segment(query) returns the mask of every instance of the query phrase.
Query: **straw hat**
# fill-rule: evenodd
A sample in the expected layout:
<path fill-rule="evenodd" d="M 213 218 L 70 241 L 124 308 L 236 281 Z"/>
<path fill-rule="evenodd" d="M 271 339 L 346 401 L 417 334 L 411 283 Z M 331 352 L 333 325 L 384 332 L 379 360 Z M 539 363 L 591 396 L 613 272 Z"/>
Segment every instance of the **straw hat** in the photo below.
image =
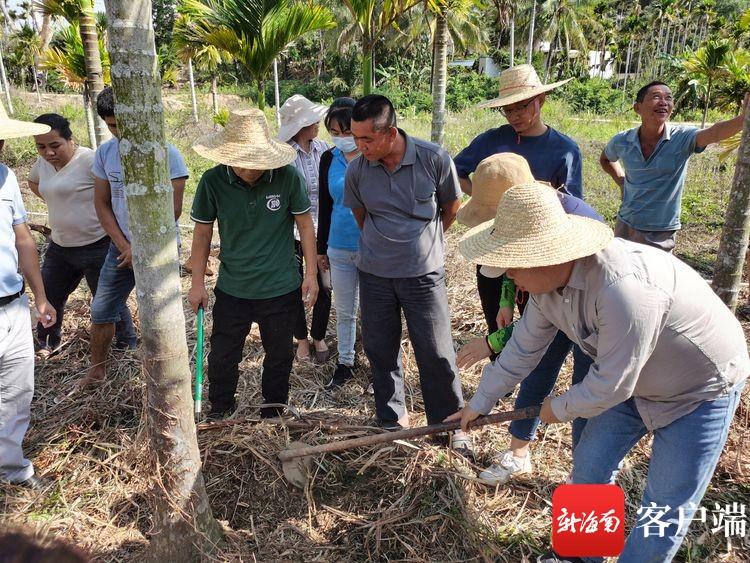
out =
<path fill-rule="evenodd" d="M 568 82 L 571 78 L 545 85 L 540 80 L 533 66 L 527 64 L 523 64 L 506 69 L 500 74 L 499 87 L 499 97 L 480 103 L 476 107 L 480 108 L 501 107 L 532 98 L 540 94 L 554 89 Z"/>
<path fill-rule="evenodd" d="M 293 137 L 303 128 L 321 121 L 327 112 L 329 107 L 323 105 L 317 104 L 298 94 L 295 94 L 286 100 L 280 109 L 280 113 L 281 125 L 278 134 L 278 138 L 282 141 L 287 142 Z"/>
<path fill-rule="evenodd" d="M 37 135 L 48 133 L 52 129 L 48 125 L 12 119 L 8 117 L 4 105 L 0 102 L 0 139 L 4 140 L 14 138 Z"/>
<path fill-rule="evenodd" d="M 271 138 L 264 114 L 260 109 L 231 110 L 227 125 L 223 130 L 200 138 L 193 145 L 193 150 L 201 156 L 218 163 L 247 169 L 262 170 L 276 169 L 293 162 L 296 157 L 296 152 L 292 147 Z"/>
<path fill-rule="evenodd" d="M 554 188 L 537 183 L 531 183 L 511 187 L 500 200 L 494 221 L 489 221 L 470 230 L 459 242 L 459 251 L 469 261 L 498 268 L 528 268 L 560 264 L 596 253 L 609 244 L 613 237 L 613 231 L 605 224 L 594 219 L 566 214 Z"/>
<path fill-rule="evenodd" d="M 500 199 L 507 189 L 515 185 L 535 182 L 526 158 L 514 153 L 505 152 L 491 155 L 480 162 L 476 169 L 472 178 L 472 196 L 458 211 L 457 219 L 461 224 L 471 227 L 490 220 L 494 217 Z"/>

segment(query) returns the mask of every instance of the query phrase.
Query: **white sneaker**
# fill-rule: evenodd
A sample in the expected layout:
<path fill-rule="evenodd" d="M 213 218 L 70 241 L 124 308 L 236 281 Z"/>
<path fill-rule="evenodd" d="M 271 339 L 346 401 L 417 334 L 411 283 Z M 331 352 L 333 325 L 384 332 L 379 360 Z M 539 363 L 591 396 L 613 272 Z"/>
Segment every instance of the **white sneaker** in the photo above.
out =
<path fill-rule="evenodd" d="M 522 458 L 516 458 L 510 449 L 495 457 L 493 464 L 479 474 L 479 479 L 482 483 L 493 486 L 506 484 L 512 476 L 532 473 L 533 469 L 529 455 Z"/>

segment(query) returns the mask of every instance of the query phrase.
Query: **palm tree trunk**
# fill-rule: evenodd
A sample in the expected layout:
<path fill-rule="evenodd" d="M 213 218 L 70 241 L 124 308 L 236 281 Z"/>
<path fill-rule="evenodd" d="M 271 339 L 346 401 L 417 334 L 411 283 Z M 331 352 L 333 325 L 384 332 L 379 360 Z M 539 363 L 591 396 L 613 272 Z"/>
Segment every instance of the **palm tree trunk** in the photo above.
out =
<path fill-rule="evenodd" d="M 712 77 L 710 74 L 708 77 L 707 87 L 704 110 L 702 115 L 701 130 L 705 127 L 707 117 L 707 113 L 709 108 L 711 96 L 712 84 Z"/>
<path fill-rule="evenodd" d="M 514 62 L 515 48 L 515 18 L 513 14 L 511 14 L 510 19 L 510 51 L 509 66 L 514 68 L 515 64 Z"/>
<path fill-rule="evenodd" d="M 211 89 L 212 103 L 213 111 L 214 115 L 217 115 L 219 111 L 218 105 L 217 82 L 217 77 L 215 74 L 212 78 Z"/>
<path fill-rule="evenodd" d="M 3 56 L 3 48 L 1 40 L 0 43 L 0 76 L 5 94 L 8 115 L 11 116 L 14 114 L 14 110 L 12 102 L 9 84 L 7 77 Z"/>
<path fill-rule="evenodd" d="M 193 119 L 195 123 L 199 123 L 198 111 L 193 69 L 192 58 L 188 58 L 188 75 L 190 88 L 192 107 Z"/>
<path fill-rule="evenodd" d="M 528 38 L 527 53 L 527 64 L 532 64 L 533 54 L 534 33 L 535 29 L 536 9 L 536 0 L 532 0 L 532 11 L 530 21 L 529 34 Z"/>
<path fill-rule="evenodd" d="M 275 111 L 277 125 L 280 129 L 281 126 L 280 105 L 279 79 L 278 74 L 277 60 L 275 57 L 273 62 L 274 80 L 274 89 Z"/>
<path fill-rule="evenodd" d="M 748 247 L 748 236 L 750 232 L 750 111 L 744 118 L 742 135 L 737 157 L 733 182 L 725 215 L 725 219 L 715 266 L 712 287 L 717 294 L 733 312 L 736 308 L 744 262 Z"/>
<path fill-rule="evenodd" d="M 0 10 L 2 14 L 5 24 L 8 29 L 12 29 L 13 25 L 12 24 L 12 20 L 9 13 L 7 6 L 6 0 L 0 0 Z"/>
<path fill-rule="evenodd" d="M 84 52 L 84 60 L 86 71 L 86 81 L 91 102 L 95 105 L 98 95 L 104 87 L 103 75 L 96 24 L 92 6 L 85 2 L 85 6 L 79 23 Z M 97 144 L 100 144 L 109 139 L 111 135 L 104 121 L 96 116 L 94 119 Z"/>
<path fill-rule="evenodd" d="M 447 58 L 448 28 L 445 13 L 440 13 L 436 16 L 433 43 L 433 70 L 432 93 L 433 99 L 431 133 L 432 142 L 442 145 L 444 139 L 445 117 L 445 107 L 447 76 Z"/>
<path fill-rule="evenodd" d="M 635 76 L 636 79 L 640 79 L 641 71 L 641 65 L 643 49 L 644 49 L 645 40 L 641 40 L 640 42 L 636 67 Z"/>
<path fill-rule="evenodd" d="M 545 76 L 544 83 L 548 82 L 551 70 L 552 61 L 554 49 L 557 41 L 557 34 L 550 43 L 549 48 L 548 54 L 545 67 Z"/>
<path fill-rule="evenodd" d="M 629 40 L 626 56 L 625 69 L 625 75 L 624 82 L 622 90 L 622 105 L 626 104 L 625 103 L 625 99 L 628 82 L 632 51 L 633 38 L 631 37 Z"/>
<path fill-rule="evenodd" d="M 222 531 L 211 512 L 200 467 L 201 462 L 193 416 L 189 362 L 180 278 L 172 189 L 166 160 L 157 156 L 166 153 L 163 107 L 152 25 L 151 1 L 105 0 L 108 20 L 120 24 L 110 30 L 109 39 L 113 86 L 118 103 L 139 110 L 118 113 L 117 120 L 122 140 L 130 140 L 128 151 L 121 142 L 121 156 L 126 198 L 132 234 L 133 266 L 143 339 L 143 371 L 146 382 L 147 422 L 155 466 L 151 474 L 160 482 L 152 489 L 153 528 L 147 558 L 153 561 L 196 561 L 205 559 L 222 539 Z"/>
<path fill-rule="evenodd" d="M 86 84 L 84 84 L 83 101 L 85 118 L 86 118 L 87 131 L 89 138 L 89 144 L 92 149 L 96 149 L 98 145 L 95 130 L 95 120 L 92 100 Z"/>
<path fill-rule="evenodd" d="M 373 86 L 372 63 L 372 47 L 370 46 L 367 50 L 363 50 L 361 69 L 363 80 L 363 95 L 369 95 L 372 91 Z"/>
<path fill-rule="evenodd" d="M 257 105 L 260 110 L 265 110 L 265 84 L 264 80 L 259 78 L 260 79 L 256 79 L 256 82 L 258 90 L 258 94 Z"/>
<path fill-rule="evenodd" d="M 42 100 L 41 95 L 40 87 L 38 78 L 37 65 L 35 59 L 33 66 L 32 64 L 32 69 L 34 81 L 34 85 L 37 96 L 38 101 L 40 104 Z M 35 57 L 36 59 L 36 54 Z"/>

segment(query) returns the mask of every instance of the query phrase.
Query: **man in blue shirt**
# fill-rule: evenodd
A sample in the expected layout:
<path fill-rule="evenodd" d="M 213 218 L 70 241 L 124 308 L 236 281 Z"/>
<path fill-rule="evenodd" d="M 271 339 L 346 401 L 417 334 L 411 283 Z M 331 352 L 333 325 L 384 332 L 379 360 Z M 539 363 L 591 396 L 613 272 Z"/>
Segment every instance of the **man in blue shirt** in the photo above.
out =
<path fill-rule="evenodd" d="M 0 163 L 0 481 L 7 482 L 34 489 L 44 488 L 45 482 L 36 476 L 32 463 L 23 456 L 22 442 L 30 421 L 30 407 L 34 389 L 34 350 L 28 299 L 24 289 L 24 279 L 35 296 L 35 307 L 41 324 L 46 328 L 56 324 L 56 311 L 48 302 L 42 280 L 36 243 L 26 223 L 27 217 L 16 176 L 6 165 Z M 45 134 L 51 129 L 48 125 L 10 120 L 0 104 L 0 152 L 6 139 Z"/>
<path fill-rule="evenodd" d="M 676 232 L 681 228 L 680 220 L 681 202 L 688 161 L 692 154 L 702 152 L 707 145 L 729 138 L 742 129 L 747 95 L 740 115 L 702 130 L 692 126 L 677 126 L 668 122 L 674 107 L 674 102 L 670 88 L 662 82 L 656 81 L 643 86 L 637 93 L 633 109 L 641 118 L 641 126 L 616 134 L 607 144 L 600 157 L 600 164 L 621 189 L 622 203 L 618 214 L 615 236 L 649 245 L 671 252 L 675 245 Z"/>
<path fill-rule="evenodd" d="M 94 201 L 97 214 L 103 228 L 111 240 L 110 248 L 101 270 L 98 287 L 91 305 L 92 324 L 90 341 L 91 365 L 81 385 L 85 385 L 103 379 L 105 375 L 105 364 L 110 344 L 114 335 L 115 323 L 125 322 L 131 327 L 129 341 L 121 344 L 131 348 L 135 347 L 135 333 L 126 301 L 135 284 L 132 263 L 131 238 L 129 221 L 121 163 L 119 133 L 114 113 L 115 102 L 112 88 L 103 89 L 97 99 L 97 112 L 107 125 L 114 137 L 97 148 L 92 167 L 94 178 Z M 176 222 L 181 214 L 185 182 L 189 174 L 183 158 L 174 146 L 168 145 L 168 160 L 174 198 L 174 214 Z"/>
<path fill-rule="evenodd" d="M 532 65 L 518 65 L 503 72 L 500 76 L 500 96 L 478 105 L 487 108 L 498 107 L 500 112 L 507 118 L 508 124 L 487 131 L 478 136 L 454 158 L 462 191 L 471 196 L 471 181 L 469 177 L 475 170 L 478 164 L 487 157 L 500 152 L 511 152 L 523 156 L 528 162 L 534 178 L 549 183 L 556 188 L 564 185 L 570 194 L 582 199 L 582 160 L 579 147 L 572 139 L 548 126 L 542 121 L 541 109 L 545 102 L 546 92 L 564 84 L 570 79 L 546 85 L 541 83 Z"/>
<path fill-rule="evenodd" d="M 475 138 L 454 160 L 462 190 L 471 196 L 472 186 L 469 176 L 486 157 L 502 152 L 511 152 L 525 157 L 534 179 L 550 183 L 554 188 L 563 190 L 567 197 L 582 199 L 582 159 L 579 147 L 573 140 L 542 122 L 541 109 L 544 104 L 546 92 L 564 84 L 569 80 L 544 85 L 531 65 L 518 65 L 503 72 L 500 77 L 499 97 L 483 103 L 478 107 L 498 107 L 509 123 L 489 130 Z M 578 382 L 587 372 L 592 361 L 561 332 L 522 387 L 516 404 L 529 405 L 540 404 L 554 386 L 561 367 L 569 352 L 573 349 L 574 361 L 573 379 Z M 529 443 L 535 438 L 538 418 L 523 421 L 516 421 L 510 426 L 511 440 L 509 449 L 498 456 L 497 463 L 481 475 L 482 481 L 489 485 L 505 484 L 512 476 L 531 472 Z M 502 279 L 488 277 L 477 268 L 477 287 L 490 334 L 498 331 Z M 479 346 L 471 342 L 459 353 L 459 367 L 464 368 L 476 361 Z"/>

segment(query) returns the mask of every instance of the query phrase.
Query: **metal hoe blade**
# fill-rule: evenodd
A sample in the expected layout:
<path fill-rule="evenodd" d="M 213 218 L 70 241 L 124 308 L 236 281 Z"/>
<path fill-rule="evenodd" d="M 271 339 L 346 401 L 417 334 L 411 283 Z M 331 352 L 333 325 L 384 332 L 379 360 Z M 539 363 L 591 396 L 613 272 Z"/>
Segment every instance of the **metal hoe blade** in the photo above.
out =
<path fill-rule="evenodd" d="M 311 456 L 299 456 L 286 460 L 282 460 L 282 467 L 284 475 L 291 484 L 301 489 L 305 488 L 309 480 L 309 476 L 312 465 L 312 460 Z M 300 441 L 295 441 L 290 443 L 286 451 L 291 450 L 311 447 L 307 444 Z"/>

